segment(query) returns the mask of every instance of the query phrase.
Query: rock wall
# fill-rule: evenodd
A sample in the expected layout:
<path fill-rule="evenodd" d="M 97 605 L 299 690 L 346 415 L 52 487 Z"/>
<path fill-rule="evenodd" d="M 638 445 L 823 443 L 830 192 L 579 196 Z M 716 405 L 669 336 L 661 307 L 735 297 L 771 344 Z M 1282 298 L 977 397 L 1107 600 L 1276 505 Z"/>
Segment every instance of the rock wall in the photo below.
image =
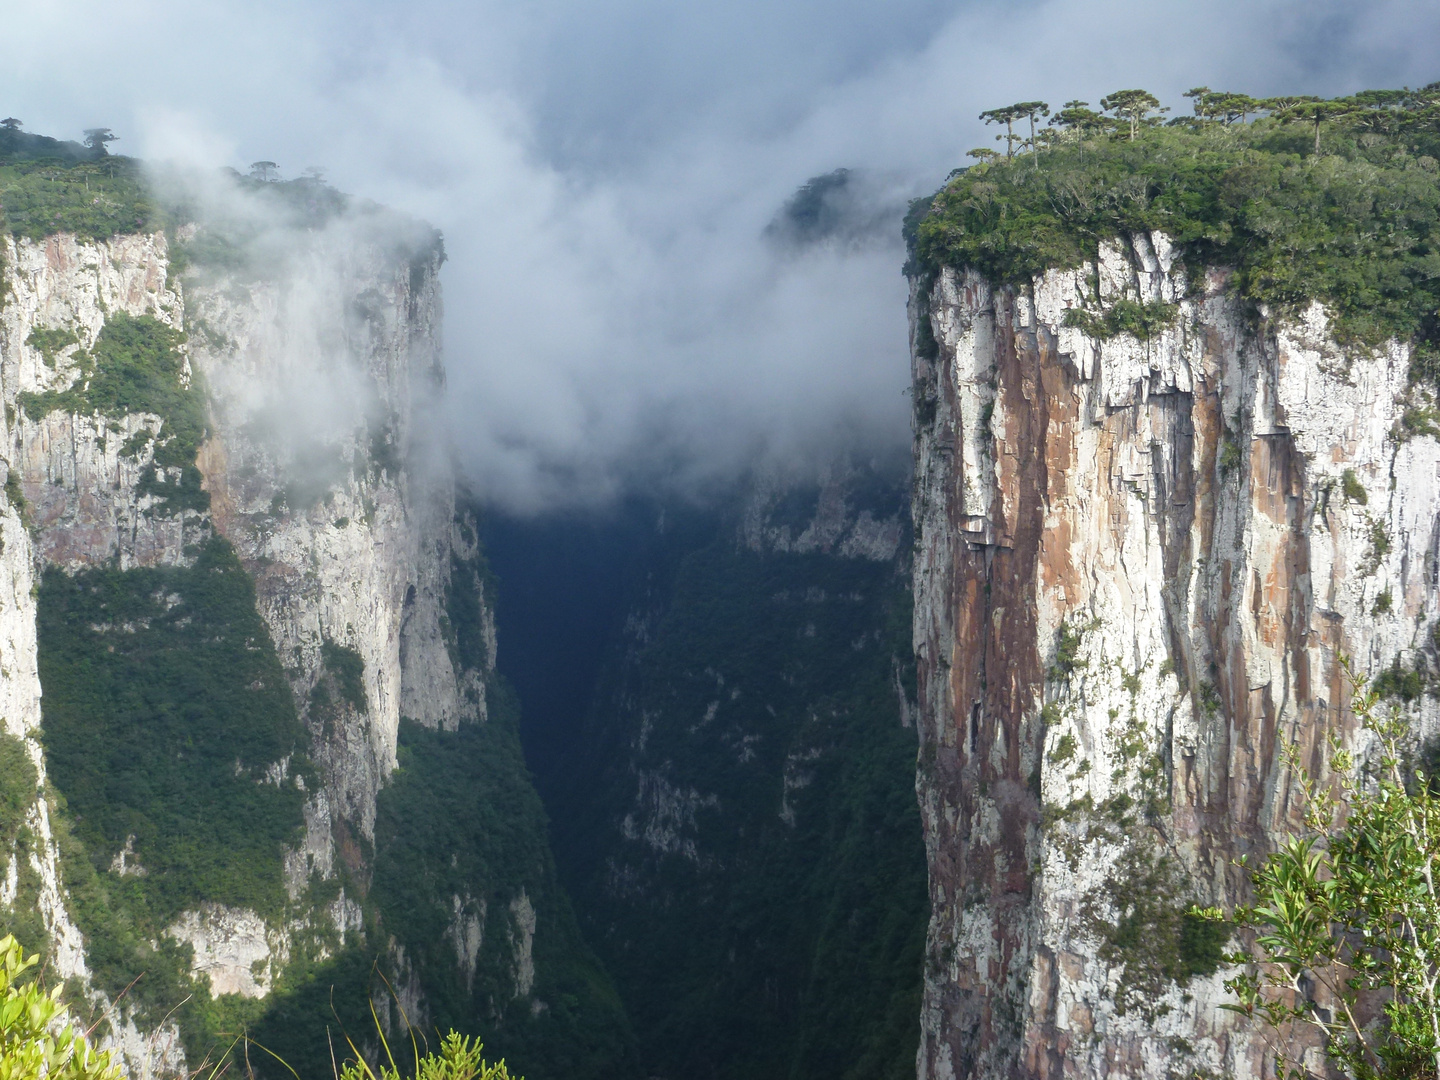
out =
<path fill-rule="evenodd" d="M 483 720 L 484 699 L 473 682 L 484 672 L 455 673 L 440 628 L 452 549 L 466 547 L 454 532 L 455 486 L 438 448 L 427 441 L 435 429 L 416 418 L 444 388 L 439 342 L 439 248 L 404 259 L 344 232 L 307 245 L 277 272 L 249 282 L 226 277 L 194 284 L 185 304 L 193 330 L 191 355 L 211 394 L 215 435 L 199 454 L 216 528 L 230 540 L 255 579 L 260 607 L 302 701 L 320 678 L 324 642 L 355 650 L 364 661 L 365 707 L 329 733 L 315 729 L 312 752 L 324 771 L 325 794 L 306 854 L 328 866 L 327 840 L 334 822 L 372 840 L 376 793 L 394 764 L 400 715 L 450 730 L 463 719 Z"/>
<path fill-rule="evenodd" d="M 395 764 L 400 717 L 448 730 L 485 717 L 484 671 L 454 661 L 443 617 L 453 558 L 474 558 L 475 536 L 456 521 L 454 481 L 420 414 L 445 385 L 439 347 L 439 238 L 400 242 L 382 221 L 292 235 L 264 273 L 199 273 L 187 278 L 188 296 L 170 272 L 170 247 L 163 232 L 87 243 L 65 233 L 38 243 L 4 237 L 0 297 L 0 455 L 7 481 L 0 521 L 0 695 L 6 732 L 25 741 L 42 785 L 27 822 L 36 842 L 5 854 L 9 885 L 0 885 L 0 902 L 13 903 L 25 864 L 39 877 L 39 902 L 57 975 L 88 979 L 84 942 L 69 913 L 50 823 L 55 804 L 40 749 L 41 693 L 36 656 L 36 580 L 41 569 L 186 565 L 212 529 L 230 541 L 256 582 L 259 605 L 303 711 L 324 671 L 327 648 L 350 650 L 363 661 L 363 701 L 345 706 L 337 724 L 307 716 L 322 785 L 308 796 L 305 840 L 285 857 L 287 885 L 295 902 L 313 877 L 334 878 L 342 861 L 364 882 L 364 852 L 373 835 L 377 793 Z M 152 414 L 84 415 L 59 409 L 31 417 L 21 395 L 63 390 L 75 381 L 103 325 L 115 312 L 151 316 L 187 334 L 185 380 L 203 379 L 209 393 L 211 434 L 196 458 L 212 509 L 171 512 L 148 490 L 161 418 Z M 182 915 L 168 934 L 193 948 L 195 974 L 216 995 L 265 996 L 288 955 L 289 926 L 268 924 L 254 912 L 205 904 Z M 123 1010 L 112 1016 L 114 1037 L 135 1077 L 182 1070 L 185 1060 L 175 1030 L 140 1031 Z M 342 944 L 360 925 L 359 907 L 343 890 L 326 915 Z M 74 340 L 47 353 L 35 330 L 69 331 Z M 493 666 L 493 627 L 483 596 L 480 601 Z M 113 872 L 128 872 L 123 852 Z"/>
<path fill-rule="evenodd" d="M 1317 304 L 1295 319 L 1246 310 L 1231 296 L 1223 268 L 1191 282 L 1169 241 L 1158 234 L 1103 247 L 1096 263 L 1009 288 L 954 268 L 914 283 L 911 304 L 916 431 L 914 619 L 921 743 L 917 787 L 925 826 L 931 898 L 919 1067 L 920 1077 L 1266 1076 L 1272 1055 L 1261 1033 L 1217 1006 L 1227 1000 L 1216 940 L 1198 948 L 1182 914 L 1189 905 L 1243 901 L 1247 880 L 1235 857 L 1268 852 L 1299 820 L 1298 791 L 1280 756 L 1292 742 L 1310 768 L 1323 769 L 1331 731 L 1363 754 L 1339 661 L 1343 653 L 1371 676 L 1398 662 L 1406 671 L 1432 664 L 1440 594 L 1440 451 L 1407 387 L 1407 348 L 1342 349 Z M 1144 341 L 1126 332 L 1100 338 L 1103 313 L 1122 299 L 1174 317 Z M 1433 702 L 1411 704 L 1419 732 L 1433 727 Z"/>

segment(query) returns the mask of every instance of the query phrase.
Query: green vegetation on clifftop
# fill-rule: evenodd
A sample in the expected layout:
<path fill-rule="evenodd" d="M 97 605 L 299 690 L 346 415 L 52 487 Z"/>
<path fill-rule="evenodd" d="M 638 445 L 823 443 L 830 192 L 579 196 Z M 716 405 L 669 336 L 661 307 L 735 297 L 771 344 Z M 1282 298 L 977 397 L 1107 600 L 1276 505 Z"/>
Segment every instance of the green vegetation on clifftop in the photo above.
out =
<path fill-rule="evenodd" d="M 1310 123 L 1286 123 L 1295 113 L 1268 102 L 1273 115 L 1248 123 L 1205 116 L 1138 128 L 1134 137 L 1097 121 L 1075 122 L 1035 152 L 961 169 L 935 197 L 917 202 L 906 221 L 913 274 L 931 274 L 942 266 L 971 267 L 995 281 L 1020 284 L 1050 268 L 1077 268 L 1096 257 L 1100 242 L 1146 231 L 1163 231 L 1179 244 L 1190 266 L 1231 266 L 1240 296 L 1284 310 L 1319 299 L 1334 313 L 1341 337 L 1372 345 L 1387 337 L 1440 341 L 1440 115 L 1435 87 L 1411 94 L 1380 92 L 1355 97 L 1318 131 Z"/>
<path fill-rule="evenodd" d="M 138 160 L 118 156 L 78 161 L 55 158 L 15 160 L 0 154 L 0 228 L 21 239 L 40 240 L 57 233 L 72 232 L 82 239 L 104 241 L 117 234 L 149 232 L 158 226 L 159 214 L 147 188 Z"/>

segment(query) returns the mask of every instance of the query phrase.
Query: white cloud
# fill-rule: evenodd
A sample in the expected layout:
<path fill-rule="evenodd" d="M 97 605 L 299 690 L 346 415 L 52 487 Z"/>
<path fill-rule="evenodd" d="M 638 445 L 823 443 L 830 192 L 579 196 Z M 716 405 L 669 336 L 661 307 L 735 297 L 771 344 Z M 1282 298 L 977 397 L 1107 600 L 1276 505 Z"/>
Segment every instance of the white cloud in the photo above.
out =
<path fill-rule="evenodd" d="M 337 185 L 430 219 L 447 234 L 447 339 L 456 440 L 483 492 L 519 505 L 604 496 L 642 466 L 691 478 L 732 467 L 759 444 L 783 453 L 810 453 L 839 428 L 898 446 L 907 438 L 903 295 L 898 242 L 788 256 L 759 235 L 788 194 L 808 177 L 846 164 L 885 178 L 890 195 L 932 188 L 971 146 L 990 144 L 977 112 L 1015 98 L 1095 99 L 1118 86 L 1145 85 L 1179 108 L 1183 89 L 1202 82 L 1251 92 L 1335 92 L 1440 78 L 1440 11 L 1414 0 L 1354 5 L 1333 0 L 944 3 L 939 0 L 751 0 L 687 5 L 651 0 L 380 4 L 53 1 L 8 14 L 0 74 L 0 107 L 40 132 L 75 137 L 83 126 L 112 125 L 127 152 L 237 167 L 268 157 L 288 175 L 322 164 Z"/>

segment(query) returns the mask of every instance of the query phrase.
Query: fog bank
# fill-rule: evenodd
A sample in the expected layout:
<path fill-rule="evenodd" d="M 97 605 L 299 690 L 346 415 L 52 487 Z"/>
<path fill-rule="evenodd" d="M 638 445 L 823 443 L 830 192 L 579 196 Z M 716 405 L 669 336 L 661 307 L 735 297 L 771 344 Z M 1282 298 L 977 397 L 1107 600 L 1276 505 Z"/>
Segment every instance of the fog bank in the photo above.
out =
<path fill-rule="evenodd" d="M 1157 3 L 1129 0 L 994 2 L 915 0 L 674 5 L 652 0 L 507 2 L 181 4 L 174 0 L 125 5 L 59 0 L 7 14 L 0 108 L 33 130 L 73 139 L 82 128 L 108 124 L 121 138 L 114 151 L 211 167 L 273 159 L 287 178 L 321 165 L 334 185 L 431 221 L 446 234 L 448 424 L 465 469 L 480 494 L 519 510 L 603 501 L 636 479 L 693 487 L 731 474 L 764 453 L 796 463 L 823 457 L 838 439 L 894 449 L 910 437 L 898 210 L 909 197 L 934 188 L 970 147 L 995 145 L 976 114 L 1019 98 L 1090 99 L 1124 86 L 1145 86 L 1179 110 L 1183 90 L 1200 83 L 1256 93 L 1341 93 L 1372 85 L 1424 84 L 1440 76 L 1440 10 L 1417 0 Z M 805 181 L 840 168 L 854 172 L 822 228 L 776 227 L 777 216 Z"/>

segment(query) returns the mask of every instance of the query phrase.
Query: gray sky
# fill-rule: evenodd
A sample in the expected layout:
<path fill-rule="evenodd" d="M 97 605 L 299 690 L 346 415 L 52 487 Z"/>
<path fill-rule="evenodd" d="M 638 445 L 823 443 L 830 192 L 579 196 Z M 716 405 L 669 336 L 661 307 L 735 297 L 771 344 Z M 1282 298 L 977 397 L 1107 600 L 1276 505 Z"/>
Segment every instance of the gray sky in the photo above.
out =
<path fill-rule="evenodd" d="M 907 361 L 898 239 L 788 252 L 762 238 L 763 228 L 799 183 L 842 165 L 864 171 L 865 190 L 884 206 L 936 186 L 971 146 L 993 144 L 975 117 L 980 110 L 1023 98 L 1095 100 L 1113 89 L 1143 85 L 1180 110 L 1182 90 L 1199 83 L 1254 93 L 1334 93 L 1440 80 L 1440 5 L 1418 0 L 1213 0 L 1207 4 L 1136 0 L 734 0 L 689 4 L 656 0 L 422 0 L 376 3 L 49 0 L 7 12 L 0 42 L 0 111 L 23 118 L 29 130 L 66 137 L 103 123 L 123 137 L 116 151 L 214 166 L 272 158 L 288 177 L 319 164 L 337 186 L 428 218 L 446 232 L 447 347 L 455 438 L 480 490 L 517 507 L 602 498 L 637 469 L 668 471 L 687 483 L 735 469 L 760 448 L 802 460 L 832 446 L 838 431 L 893 446 L 908 441 Z"/>

